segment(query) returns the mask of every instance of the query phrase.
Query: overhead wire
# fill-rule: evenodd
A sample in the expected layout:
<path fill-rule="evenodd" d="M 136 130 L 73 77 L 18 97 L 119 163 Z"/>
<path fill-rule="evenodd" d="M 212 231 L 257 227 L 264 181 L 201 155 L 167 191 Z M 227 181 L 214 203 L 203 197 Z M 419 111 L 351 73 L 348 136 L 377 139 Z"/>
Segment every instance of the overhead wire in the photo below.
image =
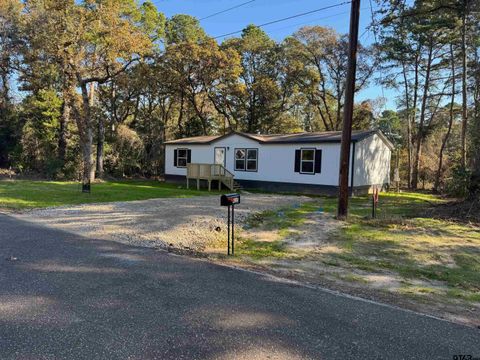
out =
<path fill-rule="evenodd" d="M 360 40 L 363 39 L 364 36 L 370 31 L 369 28 L 366 28 L 361 34 L 359 37 Z"/>
<path fill-rule="evenodd" d="M 299 23 L 297 23 L 289 25 L 279 28 L 275 28 L 269 31 L 269 33 L 275 32 L 293 27 L 309 24 L 322 20 L 348 14 L 350 13 L 349 9 L 348 11 L 338 13 L 322 17 Z M 369 8 L 365 7 L 360 10 L 365 10 Z"/>
<path fill-rule="evenodd" d="M 222 10 L 206 16 L 199 19 L 199 21 L 202 21 L 216 16 L 244 6 L 254 2 L 257 0 L 250 0 L 245 2 L 244 2 L 235 6 Z"/>
<path fill-rule="evenodd" d="M 377 27 L 375 20 L 372 2 L 372 0 L 369 0 L 370 9 L 371 15 L 371 19 L 372 23 L 371 25 L 374 39 L 374 43 L 377 48 L 378 48 Z M 383 78 L 381 70 L 380 73 L 380 84 L 382 95 L 382 107 L 384 111 L 386 106 L 385 102 L 386 98 L 385 96 L 385 92 L 383 84 Z M 367 30 L 369 29 L 367 26 Z"/>
<path fill-rule="evenodd" d="M 270 25 L 271 25 L 289 20 L 296 18 L 301 17 L 322 11 L 352 3 L 350 2 L 352 1 L 344 1 L 344 2 L 337 4 L 324 7 L 301 13 L 287 17 L 270 21 L 256 26 L 260 28 Z M 241 30 L 235 31 L 221 35 L 213 37 L 215 39 L 222 38 L 240 33 L 244 30 L 243 29 Z"/>
<path fill-rule="evenodd" d="M 282 18 L 270 21 L 256 26 L 260 28 L 278 23 L 305 16 L 329 9 L 338 7 L 352 3 L 349 1 L 344 1 L 344 2 L 320 8 L 305 12 Z M 250 0 L 245 2 L 244 2 L 237 5 L 201 18 L 198 20 L 202 21 L 247 5 L 256 1 L 257 0 Z M 370 8 L 372 24 L 371 23 L 372 31 L 375 43 L 378 47 L 378 42 L 376 30 L 376 25 L 377 25 L 375 21 L 372 0 L 369 0 L 369 8 Z M 316 21 L 341 15 L 348 13 L 349 12 L 342 12 L 344 13 L 335 14 L 327 16 L 311 21 L 298 24 L 291 26 L 297 26 Z M 216 39 L 223 38 L 240 33 L 244 30 L 243 29 L 216 36 L 212 38 Z M 382 98 L 385 102 L 385 93 L 383 84 L 381 78 L 381 84 Z M 367 27 L 360 37 L 361 39 L 368 32 L 371 30 Z M 276 29 L 277 31 L 288 27 L 284 27 L 280 29 Z M 385 109 L 385 103 L 381 106 Z M 361 9 L 365 10 L 366 8 Z"/>

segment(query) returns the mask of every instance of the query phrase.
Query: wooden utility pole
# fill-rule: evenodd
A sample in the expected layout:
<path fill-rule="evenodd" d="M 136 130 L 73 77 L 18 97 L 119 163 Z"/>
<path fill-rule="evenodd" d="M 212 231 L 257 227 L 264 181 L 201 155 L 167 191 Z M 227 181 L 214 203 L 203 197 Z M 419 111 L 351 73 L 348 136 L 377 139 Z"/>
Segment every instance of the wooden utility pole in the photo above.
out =
<path fill-rule="evenodd" d="M 343 121 L 343 125 L 340 160 L 339 183 L 339 193 L 337 218 L 341 220 L 345 220 L 348 214 L 349 184 L 349 168 L 351 145 L 352 123 L 354 104 L 354 100 L 356 77 L 357 52 L 360 9 L 360 0 L 352 0 L 351 7 L 349 39 L 349 53 L 348 70 L 346 82 L 345 100 Z"/>

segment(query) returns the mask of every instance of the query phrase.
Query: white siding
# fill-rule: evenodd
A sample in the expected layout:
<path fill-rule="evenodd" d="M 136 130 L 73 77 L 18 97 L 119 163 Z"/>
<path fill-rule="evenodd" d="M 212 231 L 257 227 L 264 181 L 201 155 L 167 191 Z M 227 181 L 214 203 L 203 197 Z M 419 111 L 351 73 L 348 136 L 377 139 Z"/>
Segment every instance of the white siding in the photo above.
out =
<path fill-rule="evenodd" d="M 192 150 L 192 163 L 214 163 L 214 147 L 223 147 L 227 148 L 226 155 L 226 168 L 234 174 L 236 179 L 264 181 L 330 185 L 335 186 L 338 184 L 339 160 L 339 153 L 340 145 L 336 143 L 314 144 L 281 144 L 263 145 L 253 140 L 237 135 L 232 135 L 210 145 L 192 145 L 188 146 L 180 145 L 167 145 L 166 158 L 166 174 L 173 175 L 186 175 L 186 169 L 174 167 L 174 160 L 173 159 L 174 149 L 187 148 Z M 295 150 L 301 148 L 314 148 L 322 150 L 322 166 L 321 173 L 313 175 L 302 174 L 294 172 L 295 157 Z M 235 148 L 258 148 L 258 172 L 234 171 L 234 152 Z"/>
<path fill-rule="evenodd" d="M 355 150 L 355 165 L 354 187 L 359 186 L 373 185 L 390 184 L 390 172 L 391 150 L 379 136 L 376 134 L 357 143 Z"/>
<path fill-rule="evenodd" d="M 236 179 L 243 180 L 249 180 L 323 185 L 338 186 L 339 174 L 340 143 L 308 144 L 279 144 L 263 145 L 253 140 L 237 135 L 233 135 L 208 145 L 179 145 L 171 144 L 166 146 L 166 165 L 165 174 L 186 176 L 186 169 L 174 167 L 174 150 L 184 148 L 191 149 L 192 163 L 214 163 L 214 147 L 226 147 L 226 168 L 234 174 Z M 360 186 L 389 183 L 390 165 L 391 152 L 379 136 L 375 135 L 356 143 L 355 171 L 354 186 Z M 322 172 L 314 175 L 302 174 L 294 172 L 295 156 L 295 150 L 301 148 L 314 148 L 322 150 Z M 235 148 L 258 148 L 258 172 L 234 171 L 234 154 Z M 351 171 L 351 163 L 348 170 Z"/>

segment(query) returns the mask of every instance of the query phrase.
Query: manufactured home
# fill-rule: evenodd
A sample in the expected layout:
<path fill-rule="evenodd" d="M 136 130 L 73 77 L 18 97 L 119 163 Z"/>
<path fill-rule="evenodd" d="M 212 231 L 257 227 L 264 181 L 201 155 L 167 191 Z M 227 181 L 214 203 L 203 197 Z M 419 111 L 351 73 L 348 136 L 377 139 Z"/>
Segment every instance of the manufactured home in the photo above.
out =
<path fill-rule="evenodd" d="M 336 194 L 338 189 L 341 132 L 302 133 L 279 135 L 260 135 L 235 132 L 219 136 L 203 136 L 180 139 L 166 142 L 165 169 L 165 180 L 171 182 L 185 182 L 189 185 L 215 187 L 226 187 L 232 190 L 238 186 L 272 191 L 323 194 Z M 349 171 L 350 187 L 351 192 L 356 194 L 368 192 L 373 186 L 386 187 L 390 182 L 390 165 L 393 146 L 381 131 L 353 131 Z"/>

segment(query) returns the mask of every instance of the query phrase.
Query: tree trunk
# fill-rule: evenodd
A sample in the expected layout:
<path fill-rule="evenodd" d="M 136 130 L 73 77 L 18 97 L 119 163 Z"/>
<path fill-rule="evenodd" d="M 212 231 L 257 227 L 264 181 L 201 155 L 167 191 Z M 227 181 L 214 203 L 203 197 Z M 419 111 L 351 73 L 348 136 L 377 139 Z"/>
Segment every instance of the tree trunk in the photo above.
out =
<path fill-rule="evenodd" d="M 462 61 L 462 66 L 463 70 L 462 75 L 462 117 L 461 140 L 461 163 L 464 169 L 467 165 L 467 147 L 466 138 L 468 122 L 467 93 L 468 89 L 467 78 L 467 41 L 466 37 L 467 27 L 467 22 L 466 20 L 467 16 L 466 1 L 464 1 L 465 9 L 463 10 L 462 23 L 462 39 L 461 43 Z"/>
<path fill-rule="evenodd" d="M 421 108 L 420 119 L 419 125 L 417 133 L 417 139 L 415 159 L 412 182 L 412 188 L 417 190 L 418 184 L 419 173 L 420 163 L 420 159 L 422 154 L 422 150 L 424 134 L 424 128 L 428 94 L 430 82 L 431 67 L 432 63 L 433 48 L 433 44 L 431 41 L 429 45 L 425 79 L 424 88 Z"/>
<path fill-rule="evenodd" d="M 334 130 L 337 131 L 338 131 L 341 129 L 343 121 L 342 122 L 341 113 L 341 97 L 340 92 L 339 92 L 337 100 L 337 106 L 336 117 L 337 117 L 335 126 Z"/>
<path fill-rule="evenodd" d="M 247 132 L 249 133 L 253 133 L 257 132 L 254 129 L 254 125 L 256 122 L 255 116 L 256 96 L 255 92 L 253 91 L 251 96 L 250 99 L 250 104 L 248 120 Z"/>
<path fill-rule="evenodd" d="M 80 110 L 78 102 L 78 95 L 76 90 L 77 86 L 77 80 L 74 74 L 66 70 L 65 70 L 64 74 L 65 76 L 63 94 L 65 106 L 68 108 L 68 115 L 74 120 L 77 125 L 80 140 L 79 141 L 80 148 L 82 155 L 82 161 L 83 159 L 83 150 L 82 141 L 84 130 L 82 118 L 82 113 Z M 65 109 L 64 107 L 62 115 L 65 115 Z M 65 122 L 65 127 L 67 124 Z"/>
<path fill-rule="evenodd" d="M 185 130 L 183 125 L 184 109 L 184 95 L 182 91 L 180 98 L 180 106 L 179 113 L 178 117 L 177 124 L 179 135 L 181 135 L 181 137 L 184 137 L 185 135 Z"/>
<path fill-rule="evenodd" d="M 409 92 L 410 90 L 408 85 L 407 70 L 404 63 L 402 63 L 403 76 L 404 80 L 405 98 L 406 103 L 407 121 L 407 148 L 408 152 L 407 156 L 408 168 L 408 188 L 412 187 L 411 186 L 412 176 L 412 125 L 410 99 Z"/>
<path fill-rule="evenodd" d="M 105 131 L 105 127 L 104 120 L 102 116 L 99 116 L 98 121 L 97 145 L 96 162 L 96 176 L 99 178 L 103 178 L 104 174 L 104 147 Z"/>
<path fill-rule="evenodd" d="M 160 158 L 160 175 L 164 176 L 165 174 L 165 152 L 166 132 L 166 128 L 165 124 L 166 122 L 165 121 L 163 126 L 162 124 L 161 133 L 161 139 Z"/>
<path fill-rule="evenodd" d="M 59 133 L 58 148 L 58 152 L 57 156 L 63 167 L 65 162 L 67 142 L 66 141 L 66 131 L 67 125 L 70 120 L 71 106 L 69 102 L 66 98 L 66 92 L 64 92 L 64 99 L 62 107 L 62 111 L 60 119 Z"/>
<path fill-rule="evenodd" d="M 82 184 L 87 184 L 95 179 L 94 162 L 92 150 L 93 142 L 93 133 L 91 121 L 91 101 L 87 87 L 87 84 L 81 82 L 82 102 L 82 106 L 83 110 L 81 116 L 77 119 L 78 123 L 80 143 L 83 161 Z"/>
<path fill-rule="evenodd" d="M 84 135 L 81 139 L 81 143 L 83 162 L 82 183 L 87 184 L 94 180 L 93 161 L 92 147 L 93 143 L 93 135 L 91 129 L 87 129 L 86 133 Z"/>
<path fill-rule="evenodd" d="M 412 121 L 411 119 L 412 130 L 411 137 L 409 143 L 409 150 L 411 154 L 412 163 L 411 163 L 409 171 L 411 175 L 410 176 L 409 189 L 413 188 L 413 160 L 414 156 L 413 154 L 414 150 L 413 148 L 414 144 L 413 131 L 413 126 L 415 123 L 417 114 L 417 110 L 419 79 L 419 56 L 421 49 L 419 48 L 415 58 L 415 66 L 414 73 L 415 71 L 414 80 L 414 87 L 413 92 L 414 90 L 412 105 Z"/>
<path fill-rule="evenodd" d="M 8 72 L 2 70 L 0 77 L 1 79 L 1 85 L 0 90 L 1 94 L 0 95 L 1 99 L 0 102 L 0 106 L 2 106 L 6 108 L 7 106 L 10 102 L 10 94 L 9 83 Z M 5 68 L 7 68 L 6 65 Z"/>
<path fill-rule="evenodd" d="M 449 113 L 449 122 L 447 132 L 444 137 L 442 143 L 439 155 L 439 161 L 436 176 L 434 188 L 438 193 L 441 184 L 443 180 L 443 160 L 444 152 L 445 148 L 450 136 L 454 120 L 454 110 L 456 87 L 455 59 L 454 54 L 453 45 L 450 45 L 451 62 L 452 84 L 452 92 Z"/>

